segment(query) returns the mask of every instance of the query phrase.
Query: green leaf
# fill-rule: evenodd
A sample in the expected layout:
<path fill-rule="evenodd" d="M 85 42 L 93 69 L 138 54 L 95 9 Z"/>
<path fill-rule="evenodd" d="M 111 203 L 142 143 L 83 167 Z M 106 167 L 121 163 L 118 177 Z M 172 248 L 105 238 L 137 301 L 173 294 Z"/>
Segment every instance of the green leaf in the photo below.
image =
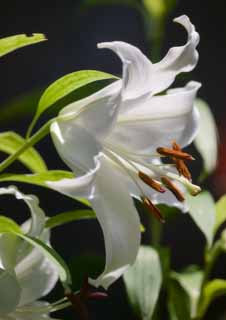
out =
<path fill-rule="evenodd" d="M 58 270 L 58 272 L 61 282 L 65 285 L 71 285 L 71 278 L 70 271 L 63 259 L 60 256 L 54 249 L 46 245 L 45 243 L 38 239 L 22 234 L 18 235 L 33 246 L 37 248 L 50 260 L 54 263 Z"/>
<path fill-rule="evenodd" d="M 80 71 L 77 71 L 66 75 L 57 80 L 48 87 L 44 92 L 40 99 L 36 113 L 34 119 L 33 119 L 28 131 L 28 135 L 30 134 L 36 122 L 42 113 L 59 100 L 63 98 L 75 90 L 93 82 L 102 80 L 111 79 L 116 79 L 116 77 L 110 74 L 98 71 L 92 70 L 84 70 Z"/>
<path fill-rule="evenodd" d="M 22 234 L 22 232 L 18 224 L 13 220 L 9 218 L 4 216 L 0 216 L 0 234 L 3 233 L 11 233 Z"/>
<path fill-rule="evenodd" d="M 206 284 L 204 288 L 202 298 L 199 305 L 198 311 L 198 315 L 200 318 L 201 320 L 205 314 L 209 306 L 213 300 L 220 296 L 225 295 L 226 295 L 226 280 L 218 279 L 214 279 Z"/>
<path fill-rule="evenodd" d="M 47 169 L 46 165 L 40 154 L 32 147 L 29 148 L 17 158 L 29 169 L 34 173 L 38 173 L 46 171 Z M 6 132 L 0 133 L 0 151 L 4 152 L 8 154 L 13 154 L 19 149 L 26 143 L 26 140 L 16 133 L 12 131 L 10 131 Z"/>
<path fill-rule="evenodd" d="M 153 314 L 159 295 L 161 287 L 162 281 L 162 273 L 160 261 L 159 256 L 156 250 L 150 247 L 141 246 L 135 264 L 128 269 L 128 270 L 124 275 L 124 280 L 129 300 L 132 307 L 136 315 L 143 320 L 150 320 Z"/>
<path fill-rule="evenodd" d="M 16 308 L 19 303 L 21 296 L 21 288 L 15 274 L 12 273 L 6 270 L 0 268 L 0 297 L 1 295 L 0 304 L 0 315 L 1 319 L 8 319 L 7 315 L 12 312 L 15 311 Z"/>
<path fill-rule="evenodd" d="M 47 188 L 51 188 L 47 185 L 46 181 L 57 181 L 63 179 L 67 179 L 74 178 L 74 174 L 72 172 L 60 170 L 50 170 L 45 172 L 34 174 L 10 174 L 12 173 L 4 174 L 0 175 L 0 182 L 5 182 L 10 181 L 26 183 L 43 187 Z M 86 199 L 82 198 L 78 198 L 77 200 L 90 207 L 90 203 Z"/>
<path fill-rule="evenodd" d="M 75 221 L 87 219 L 95 219 L 96 217 L 94 211 L 90 210 L 74 210 L 76 211 L 63 212 L 65 213 L 58 214 L 50 218 L 46 221 L 46 228 L 53 228 L 70 222 Z"/>
<path fill-rule="evenodd" d="M 205 191 L 194 197 L 189 195 L 188 193 L 186 196 L 186 200 L 189 208 L 189 212 L 192 218 L 196 224 L 203 233 L 205 235 L 207 243 L 209 247 L 212 245 L 214 233 L 215 217 L 216 216 L 215 211 L 215 204 L 213 198 L 209 192 Z"/>
<path fill-rule="evenodd" d="M 176 280 L 172 280 L 169 282 L 168 289 L 168 309 L 170 316 L 170 320 L 191 320 L 190 313 L 190 305 L 189 298 L 186 293 L 180 285 Z"/>
<path fill-rule="evenodd" d="M 171 278 L 177 281 L 181 287 L 186 293 L 189 299 L 189 309 L 190 317 L 193 318 L 197 315 L 197 311 L 198 303 L 200 295 L 201 288 L 203 277 L 203 272 L 199 270 L 195 270 L 193 271 L 189 271 L 182 273 L 178 273 L 174 272 L 171 274 Z"/>
<path fill-rule="evenodd" d="M 197 149 L 201 155 L 203 159 L 204 163 L 204 171 L 200 177 L 201 180 L 214 171 L 216 167 L 217 163 L 218 151 L 217 153 L 218 145 L 218 135 L 216 123 L 210 108 L 205 101 L 201 99 L 197 99 L 195 104 L 199 111 L 200 115 L 200 121 L 199 119 L 200 126 L 199 130 L 194 142 Z"/>
<path fill-rule="evenodd" d="M 0 39 L 0 57 L 2 57 L 4 55 L 8 54 L 8 53 L 20 48 L 23 47 L 33 44 L 38 43 L 42 41 L 45 41 L 46 39 L 44 34 L 34 34 L 30 36 L 28 36 L 24 34 L 19 34 L 21 35 L 16 35 Z"/>
<path fill-rule="evenodd" d="M 224 195 L 217 201 L 216 206 L 216 219 L 214 227 L 214 232 L 215 234 L 217 230 L 226 220 L 226 195 Z"/>

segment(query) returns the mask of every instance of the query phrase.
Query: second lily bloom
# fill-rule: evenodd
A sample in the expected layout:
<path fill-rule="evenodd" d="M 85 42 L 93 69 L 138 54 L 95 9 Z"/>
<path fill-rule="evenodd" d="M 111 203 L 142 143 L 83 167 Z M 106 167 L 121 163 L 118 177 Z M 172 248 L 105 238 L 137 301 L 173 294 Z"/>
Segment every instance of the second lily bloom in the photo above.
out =
<path fill-rule="evenodd" d="M 174 20 L 186 28 L 188 35 L 186 45 L 172 48 L 160 62 L 153 64 L 138 48 L 123 42 L 110 42 L 97 44 L 99 48 L 107 48 L 113 50 L 121 59 L 123 67 L 123 74 L 121 79 L 90 96 L 65 107 L 51 127 L 51 134 L 57 150 L 63 160 L 75 174 L 75 178 L 48 183 L 50 187 L 73 198 L 84 197 L 89 200 L 96 214 L 103 231 L 106 251 L 106 263 L 104 272 L 96 279 L 89 281 L 95 286 L 102 286 L 107 289 L 135 261 L 140 243 L 140 224 L 139 217 L 133 202 L 132 196 L 142 200 L 146 199 L 154 204 L 161 203 L 182 207 L 170 188 L 166 189 L 162 181 L 174 180 L 192 193 L 198 192 L 199 188 L 191 183 L 190 179 L 179 175 L 174 167 L 161 163 L 161 156 L 156 150 L 160 147 L 171 148 L 172 141 L 176 141 L 182 148 L 191 143 L 197 133 L 199 116 L 194 104 L 197 92 L 200 87 L 200 83 L 191 81 L 184 87 L 169 90 L 162 94 L 172 84 L 179 73 L 191 71 L 196 65 L 198 60 L 198 53 L 196 49 L 199 42 L 199 36 L 194 27 L 187 16 L 182 16 Z M 153 188 L 144 181 L 141 177 L 147 176 L 155 182 L 164 193 Z"/>

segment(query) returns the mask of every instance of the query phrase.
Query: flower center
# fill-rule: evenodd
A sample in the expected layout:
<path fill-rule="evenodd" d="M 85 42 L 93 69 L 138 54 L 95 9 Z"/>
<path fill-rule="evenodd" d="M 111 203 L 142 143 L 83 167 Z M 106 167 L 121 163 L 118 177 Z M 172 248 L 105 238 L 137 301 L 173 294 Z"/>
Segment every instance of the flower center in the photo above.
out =
<path fill-rule="evenodd" d="M 173 181 L 178 181 L 184 185 L 190 194 L 195 195 L 201 191 L 200 187 L 192 184 L 191 179 L 191 175 L 185 163 L 185 161 L 195 160 L 190 154 L 182 151 L 179 145 L 174 140 L 172 143 L 172 149 L 168 148 L 160 147 L 156 150 L 160 156 L 169 157 L 172 163 L 168 164 L 162 164 L 164 163 L 157 164 L 145 161 L 144 161 L 142 156 L 135 155 L 125 151 L 108 145 L 105 147 L 104 151 L 109 158 L 123 169 L 126 174 L 130 177 L 139 190 L 140 198 L 146 208 L 152 214 L 160 221 L 164 223 L 164 220 L 159 209 L 153 203 L 147 195 L 143 184 L 160 193 L 164 193 L 167 189 L 175 196 L 178 201 L 183 202 L 185 201 L 185 197 L 181 191 Z M 178 170 L 178 175 L 170 170 L 172 166 Z"/>

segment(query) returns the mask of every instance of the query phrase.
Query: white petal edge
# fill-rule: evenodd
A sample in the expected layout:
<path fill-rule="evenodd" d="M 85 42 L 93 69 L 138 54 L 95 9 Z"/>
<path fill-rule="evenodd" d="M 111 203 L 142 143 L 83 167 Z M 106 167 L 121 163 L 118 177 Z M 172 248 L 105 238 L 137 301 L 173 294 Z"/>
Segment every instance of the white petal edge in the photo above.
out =
<path fill-rule="evenodd" d="M 183 26 L 184 26 L 188 34 L 188 39 L 186 45 L 171 48 L 163 59 L 157 63 L 151 63 L 143 53 L 137 48 L 127 43 L 118 41 L 99 43 L 97 48 L 107 48 L 113 50 L 123 62 L 123 100 L 133 99 L 145 94 L 150 93 L 153 95 L 165 90 L 174 82 L 175 78 L 179 73 L 191 71 L 196 65 L 198 61 L 198 53 L 196 49 L 199 42 L 199 35 L 187 16 L 183 15 L 173 20 Z"/>
<path fill-rule="evenodd" d="M 106 258 L 105 268 L 102 274 L 96 279 L 90 279 L 89 282 L 96 287 L 103 286 L 106 290 L 113 283 L 126 271 L 128 267 L 134 263 L 137 255 L 140 243 L 140 220 L 132 199 L 129 194 L 126 186 L 123 181 L 117 179 L 118 175 L 116 167 L 112 165 L 110 160 L 103 155 L 100 159 L 100 168 L 96 174 L 95 189 L 91 203 L 101 227 L 104 235 Z"/>

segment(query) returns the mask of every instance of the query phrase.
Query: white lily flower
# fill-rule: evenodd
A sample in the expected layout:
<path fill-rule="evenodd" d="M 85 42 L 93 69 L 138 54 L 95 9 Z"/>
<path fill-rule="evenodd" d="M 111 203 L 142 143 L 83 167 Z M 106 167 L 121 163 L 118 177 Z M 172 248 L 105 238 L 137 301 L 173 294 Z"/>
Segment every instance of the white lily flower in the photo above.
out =
<path fill-rule="evenodd" d="M 188 34 L 187 43 L 183 46 L 171 48 L 164 58 L 159 62 L 154 64 L 146 58 L 138 48 L 123 42 L 116 42 L 100 43 L 97 47 L 111 49 L 118 55 L 123 64 L 123 73 L 122 80 L 117 81 L 96 93 L 86 98 L 66 106 L 60 113 L 58 119 L 51 125 L 51 134 L 57 150 L 62 159 L 78 177 L 73 179 L 66 179 L 56 182 L 48 182 L 49 186 L 56 190 L 73 198 L 86 197 L 90 202 L 95 211 L 103 231 L 106 251 L 106 263 L 104 272 L 96 279 L 89 281 L 95 286 L 102 286 L 107 289 L 113 282 L 121 276 L 128 266 L 134 263 L 140 243 L 140 222 L 131 195 L 143 200 L 146 206 L 152 206 L 151 200 L 155 203 L 164 203 L 172 205 L 180 205 L 172 192 L 159 193 L 144 182 L 144 176 L 156 184 L 155 189 L 162 186 L 162 176 L 169 185 L 172 179 L 178 181 L 194 194 L 200 189 L 184 177 L 179 175 L 168 166 L 162 164 L 156 151 L 158 147 L 170 147 L 173 139 L 183 147 L 189 144 L 193 140 L 198 128 L 198 113 L 194 106 L 194 100 L 200 84 L 196 82 L 190 82 L 183 88 L 169 90 L 163 95 L 156 95 L 167 89 L 174 81 L 178 73 L 191 71 L 198 62 L 198 54 L 196 50 L 200 37 L 187 16 L 182 16 L 174 20 L 185 27 Z"/>
<path fill-rule="evenodd" d="M 2 234 L 0 238 L 0 320 L 32 320 L 51 319 L 48 315 L 51 310 L 50 305 L 45 302 L 37 300 L 46 295 L 53 289 L 58 279 L 58 272 L 52 262 L 47 258 L 37 249 L 12 234 Z M 10 194 L 16 197 L 16 199 L 25 201 L 29 208 L 31 213 L 31 219 L 27 220 L 21 227 L 26 234 L 37 238 L 43 241 L 48 245 L 50 244 L 50 230 L 44 229 L 46 216 L 39 206 L 38 199 L 32 195 L 26 195 L 22 193 L 15 187 L 12 186 L 7 188 L 0 188 L 0 195 Z"/>

